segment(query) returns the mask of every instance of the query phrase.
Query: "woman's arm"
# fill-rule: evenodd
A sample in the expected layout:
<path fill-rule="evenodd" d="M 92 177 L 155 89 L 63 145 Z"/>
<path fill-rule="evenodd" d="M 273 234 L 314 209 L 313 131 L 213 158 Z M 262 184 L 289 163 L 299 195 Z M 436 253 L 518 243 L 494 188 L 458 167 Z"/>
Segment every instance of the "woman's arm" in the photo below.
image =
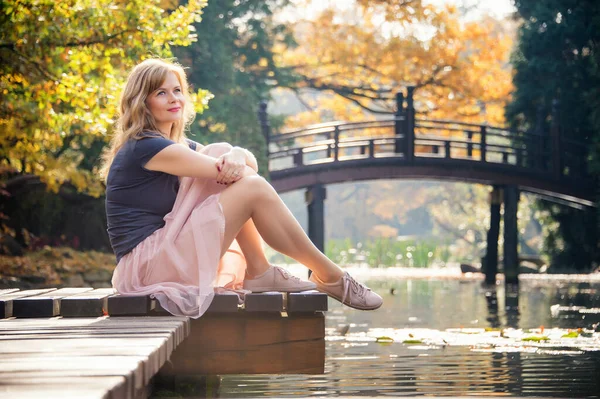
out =
<path fill-rule="evenodd" d="M 147 170 L 158 171 L 178 176 L 184 176 L 211 179 L 217 179 L 218 172 L 216 163 L 217 159 L 197 152 L 191 151 L 187 146 L 180 144 L 172 144 L 162 150 L 152 157 L 144 166 Z"/>

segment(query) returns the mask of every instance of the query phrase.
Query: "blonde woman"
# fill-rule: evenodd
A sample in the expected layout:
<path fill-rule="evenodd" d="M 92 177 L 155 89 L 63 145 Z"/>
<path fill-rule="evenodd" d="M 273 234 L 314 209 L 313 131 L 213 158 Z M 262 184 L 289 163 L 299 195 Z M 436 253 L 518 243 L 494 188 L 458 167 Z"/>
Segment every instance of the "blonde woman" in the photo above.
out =
<path fill-rule="evenodd" d="M 109 235 L 117 260 L 112 282 L 118 292 L 124 294 L 149 294 L 157 298 L 163 307 L 173 314 L 200 317 L 209 306 L 217 286 L 254 292 L 275 291 L 290 292 L 317 289 L 352 307 L 366 310 L 379 308 L 382 303 L 381 297 L 356 281 L 331 261 L 314 246 L 270 184 L 259 175 L 255 158 L 249 151 L 223 143 L 203 146 L 185 138 L 184 132 L 194 115 L 189 96 L 187 79 L 181 66 L 170 61 L 149 59 L 136 66 L 130 73 L 120 100 L 120 114 L 113 139 L 104 156 L 103 174 L 106 178 L 106 207 Z M 293 258 L 313 271 L 309 281 L 304 281 L 290 274 L 284 269 L 269 264 L 263 251 L 261 238 L 275 250 Z"/>

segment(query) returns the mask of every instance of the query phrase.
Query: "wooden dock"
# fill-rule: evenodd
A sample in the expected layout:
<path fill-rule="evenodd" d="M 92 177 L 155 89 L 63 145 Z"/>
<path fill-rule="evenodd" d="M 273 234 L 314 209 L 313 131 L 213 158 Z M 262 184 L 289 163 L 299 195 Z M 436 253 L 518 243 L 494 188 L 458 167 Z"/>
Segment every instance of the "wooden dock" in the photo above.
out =
<path fill-rule="evenodd" d="M 290 294 L 281 293 L 247 294 L 244 304 L 238 304 L 238 296 L 227 293 L 216 295 L 207 313 L 198 320 L 168 315 L 151 297 L 118 296 L 112 289 L 64 288 L 21 291 L 13 289 L 0 291 L 0 398 L 79 398 L 135 399 L 148 397 L 153 379 L 158 375 L 163 381 L 181 376 L 235 374 L 323 373 L 325 352 L 323 311 L 327 310 L 327 295 L 313 291 Z"/>

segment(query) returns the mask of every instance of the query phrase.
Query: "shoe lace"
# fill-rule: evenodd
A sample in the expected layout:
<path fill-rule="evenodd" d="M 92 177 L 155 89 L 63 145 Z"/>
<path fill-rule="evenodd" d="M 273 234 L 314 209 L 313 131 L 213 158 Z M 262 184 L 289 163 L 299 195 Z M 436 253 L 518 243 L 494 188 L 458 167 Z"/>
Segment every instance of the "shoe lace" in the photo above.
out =
<path fill-rule="evenodd" d="M 357 297 L 363 299 L 365 295 L 369 289 L 365 286 L 357 281 L 347 273 L 345 273 L 342 279 L 343 281 L 343 290 L 342 303 L 346 303 L 345 301 L 351 291 L 357 295 Z"/>
<path fill-rule="evenodd" d="M 302 282 L 302 280 L 298 277 L 294 275 L 293 275 L 288 271 L 285 269 L 278 267 L 275 268 L 277 269 L 282 276 L 283 278 L 287 280 L 291 280 L 295 282 Z"/>

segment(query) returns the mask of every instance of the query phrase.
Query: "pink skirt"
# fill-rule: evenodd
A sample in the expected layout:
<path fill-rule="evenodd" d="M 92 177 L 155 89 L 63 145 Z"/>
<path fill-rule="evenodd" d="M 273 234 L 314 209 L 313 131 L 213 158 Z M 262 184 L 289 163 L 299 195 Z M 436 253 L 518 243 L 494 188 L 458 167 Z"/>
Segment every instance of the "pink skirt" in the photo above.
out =
<path fill-rule="evenodd" d="M 241 288 L 247 265 L 238 245 L 235 241 L 223 257 L 220 256 L 223 243 L 225 221 L 219 198 L 220 192 L 226 187 L 210 180 L 184 177 L 181 182 L 173 210 L 164 217 L 165 226 L 154 232 L 120 260 L 113 274 L 112 285 L 121 295 L 151 295 L 158 300 L 162 307 L 174 315 L 196 318 L 201 317 L 210 305 L 217 287 L 236 289 Z"/>

